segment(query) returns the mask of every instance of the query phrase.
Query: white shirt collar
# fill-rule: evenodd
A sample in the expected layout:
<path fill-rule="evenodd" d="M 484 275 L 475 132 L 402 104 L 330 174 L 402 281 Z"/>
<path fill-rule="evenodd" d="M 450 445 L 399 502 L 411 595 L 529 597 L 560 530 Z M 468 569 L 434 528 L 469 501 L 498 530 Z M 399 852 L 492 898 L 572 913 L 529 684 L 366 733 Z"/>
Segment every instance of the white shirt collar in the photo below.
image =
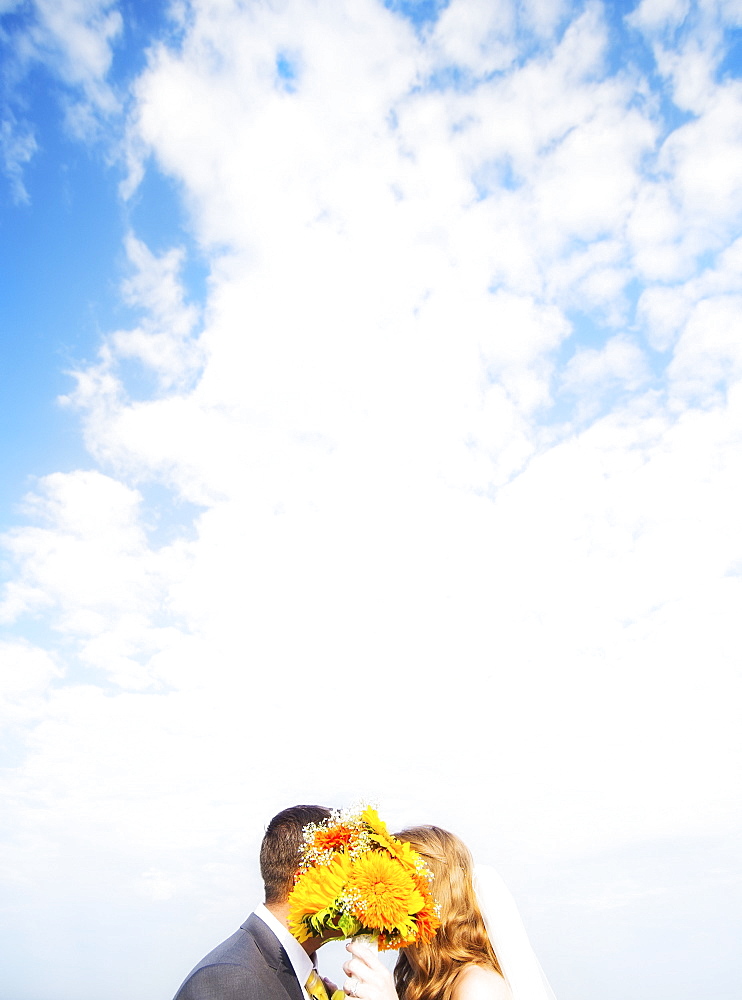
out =
<path fill-rule="evenodd" d="M 274 934 L 284 949 L 287 955 L 302 989 L 306 997 L 305 984 L 310 973 L 314 968 L 313 962 L 302 946 L 284 925 L 261 903 L 255 908 L 254 912 L 268 927 Z"/>

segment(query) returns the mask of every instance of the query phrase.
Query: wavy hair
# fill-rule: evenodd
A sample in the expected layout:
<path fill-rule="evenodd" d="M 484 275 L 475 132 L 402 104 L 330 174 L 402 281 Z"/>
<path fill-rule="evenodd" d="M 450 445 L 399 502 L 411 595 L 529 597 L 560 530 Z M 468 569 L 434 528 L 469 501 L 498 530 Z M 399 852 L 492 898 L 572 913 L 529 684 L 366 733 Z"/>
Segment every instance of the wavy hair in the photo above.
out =
<path fill-rule="evenodd" d="M 465 966 L 472 964 L 490 968 L 501 974 L 500 966 L 489 939 L 473 888 L 473 862 L 470 852 L 463 842 L 453 834 L 436 826 L 421 826 L 407 829 L 396 835 L 408 843 L 426 859 L 433 874 L 433 893 L 440 905 L 441 925 L 432 941 L 401 950 L 394 972 L 395 985 L 400 1000 L 450 1000 L 456 977 Z"/>

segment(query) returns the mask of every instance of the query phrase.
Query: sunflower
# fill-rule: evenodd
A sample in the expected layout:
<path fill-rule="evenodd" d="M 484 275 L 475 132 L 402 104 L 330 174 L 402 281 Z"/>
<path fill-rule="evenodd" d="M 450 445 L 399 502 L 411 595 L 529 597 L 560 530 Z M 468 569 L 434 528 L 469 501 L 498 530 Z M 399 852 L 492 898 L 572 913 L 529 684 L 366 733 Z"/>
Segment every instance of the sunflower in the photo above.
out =
<path fill-rule="evenodd" d="M 411 870 L 420 871 L 421 867 L 427 870 L 420 856 L 409 843 L 401 841 L 389 832 L 386 824 L 379 818 L 376 810 L 369 806 L 363 811 L 362 820 L 371 829 L 370 839 L 393 857 L 397 858 L 401 863 Z"/>
<path fill-rule="evenodd" d="M 329 864 L 313 867 L 299 874 L 293 889 L 289 896 L 289 927 L 292 933 L 301 943 L 316 933 L 320 933 L 325 922 L 331 915 L 331 910 L 337 903 L 347 881 L 350 869 L 350 861 L 345 854 L 337 854 Z"/>
<path fill-rule="evenodd" d="M 389 833 L 387 825 L 379 818 L 377 810 L 371 806 L 366 806 L 363 811 L 360 818 L 361 822 L 364 823 L 376 834 L 382 835 L 388 838 L 392 836 Z"/>
<path fill-rule="evenodd" d="M 371 851 L 357 858 L 351 870 L 348 882 L 348 895 L 354 899 L 353 909 L 360 921 L 367 927 L 377 930 L 391 932 L 397 930 L 405 937 L 409 937 L 415 930 L 414 915 L 425 906 L 425 899 L 417 887 L 411 873 L 383 851 Z"/>
<path fill-rule="evenodd" d="M 414 871 L 419 879 L 428 882 L 432 881 L 432 874 L 428 866 L 422 857 L 408 842 L 404 842 L 393 838 L 394 842 L 393 846 L 390 850 L 394 857 L 410 871 Z"/>
<path fill-rule="evenodd" d="M 372 807 L 368 806 L 364 810 L 361 816 L 361 821 L 367 826 L 370 831 L 370 840 L 376 843 L 383 849 L 389 851 L 392 855 L 396 855 L 396 850 L 400 842 L 389 831 L 386 824 L 380 819 L 376 810 Z"/>

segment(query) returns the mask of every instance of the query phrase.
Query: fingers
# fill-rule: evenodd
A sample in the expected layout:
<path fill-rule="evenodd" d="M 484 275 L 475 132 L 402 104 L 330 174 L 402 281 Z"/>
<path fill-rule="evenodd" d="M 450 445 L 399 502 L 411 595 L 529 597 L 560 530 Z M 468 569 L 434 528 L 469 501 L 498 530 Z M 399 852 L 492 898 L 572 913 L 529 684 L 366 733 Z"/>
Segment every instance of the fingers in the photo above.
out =
<path fill-rule="evenodd" d="M 346 995 L 359 1000 L 360 996 L 359 989 L 361 988 L 361 984 L 357 978 L 351 975 L 343 984 L 343 990 Z"/>
<path fill-rule="evenodd" d="M 343 990 L 348 996 L 362 1000 L 370 1000 L 375 984 L 373 971 L 358 959 L 354 958 L 343 964 L 343 970 L 346 974 L 347 978 L 343 985 Z"/>
<path fill-rule="evenodd" d="M 348 976 L 355 977 L 364 982 L 384 975 L 387 971 L 381 963 L 372 954 L 371 961 L 365 961 L 363 956 L 358 955 L 349 959 L 342 967 Z"/>
<path fill-rule="evenodd" d="M 356 958 L 360 960 L 367 966 L 372 969 L 377 968 L 383 968 L 376 954 L 366 945 L 351 939 L 346 945 L 346 949 Z"/>
<path fill-rule="evenodd" d="M 355 960 L 350 960 L 342 966 L 343 970 L 350 981 L 354 981 L 356 985 L 364 981 L 368 978 L 368 969 L 359 964 L 355 963 Z M 344 988 L 346 993 L 350 991 Z"/>

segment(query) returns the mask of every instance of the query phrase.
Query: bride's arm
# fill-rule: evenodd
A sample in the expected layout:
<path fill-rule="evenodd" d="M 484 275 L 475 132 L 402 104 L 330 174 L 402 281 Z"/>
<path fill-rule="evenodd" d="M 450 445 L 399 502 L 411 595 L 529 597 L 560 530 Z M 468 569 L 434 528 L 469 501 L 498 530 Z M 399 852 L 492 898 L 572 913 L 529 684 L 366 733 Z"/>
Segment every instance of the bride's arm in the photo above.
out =
<path fill-rule="evenodd" d="M 512 1000 L 510 991 L 503 977 L 493 970 L 475 965 L 471 965 L 464 968 L 456 978 L 452 991 L 451 1000 Z"/>

